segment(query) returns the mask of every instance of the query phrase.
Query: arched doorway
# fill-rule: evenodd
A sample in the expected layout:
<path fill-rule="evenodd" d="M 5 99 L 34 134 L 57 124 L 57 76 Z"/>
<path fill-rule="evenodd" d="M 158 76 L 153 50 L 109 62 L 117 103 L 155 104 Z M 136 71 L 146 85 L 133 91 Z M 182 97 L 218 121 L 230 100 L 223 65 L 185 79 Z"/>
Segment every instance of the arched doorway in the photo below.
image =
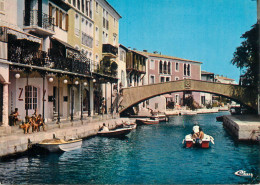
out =
<path fill-rule="evenodd" d="M 84 112 L 89 111 L 89 91 L 86 89 L 84 89 L 83 92 L 83 110 Z"/>

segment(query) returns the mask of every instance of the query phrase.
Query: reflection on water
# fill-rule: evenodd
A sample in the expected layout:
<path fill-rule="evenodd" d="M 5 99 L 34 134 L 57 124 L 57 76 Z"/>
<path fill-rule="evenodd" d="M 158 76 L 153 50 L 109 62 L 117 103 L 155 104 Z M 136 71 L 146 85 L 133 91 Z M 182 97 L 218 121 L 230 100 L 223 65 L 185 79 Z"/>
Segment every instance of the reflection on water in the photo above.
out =
<path fill-rule="evenodd" d="M 259 145 L 240 144 L 233 141 L 224 129 L 221 123 L 215 121 L 215 117 L 224 113 L 219 113 L 215 114 L 210 114 L 187 116 L 175 116 L 170 118 L 170 122 L 153 125 L 139 127 L 123 139 L 95 137 L 85 140 L 81 149 L 59 154 L 44 154 L 24 157 L 0 163 L 0 182 L 5 183 L 21 183 L 30 184 L 34 183 L 61 184 L 88 184 L 86 183 L 102 184 L 106 183 L 113 184 L 192 184 L 218 184 L 229 183 L 233 184 L 242 183 L 251 183 L 255 179 L 251 179 L 235 176 L 234 172 L 242 169 L 255 174 L 259 174 Z M 191 132 L 194 123 L 198 123 L 203 129 L 205 133 L 212 135 L 215 139 L 215 144 L 208 149 L 193 148 L 189 149 L 183 148 L 181 143 L 185 135 Z"/>

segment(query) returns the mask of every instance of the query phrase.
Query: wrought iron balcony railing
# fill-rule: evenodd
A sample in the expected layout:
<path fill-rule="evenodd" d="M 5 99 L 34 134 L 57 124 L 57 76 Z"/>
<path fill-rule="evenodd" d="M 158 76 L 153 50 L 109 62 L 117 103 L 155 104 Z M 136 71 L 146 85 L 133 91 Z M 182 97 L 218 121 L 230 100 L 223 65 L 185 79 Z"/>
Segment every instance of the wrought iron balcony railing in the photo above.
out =
<path fill-rule="evenodd" d="M 37 26 L 47 30 L 54 31 L 54 18 L 53 18 L 48 15 L 37 10 L 33 10 L 29 11 L 24 11 L 24 26 L 30 26 L 34 27 Z"/>
<path fill-rule="evenodd" d="M 90 73 L 90 60 L 85 56 L 81 54 L 76 57 L 72 56 L 72 57 L 57 56 L 57 50 L 53 49 L 50 50 L 49 53 L 42 51 L 36 51 L 32 49 L 23 49 L 20 47 L 10 46 L 8 49 L 8 60 L 12 62 L 34 66 L 44 67 L 53 69 L 57 69 L 65 71 L 77 73 L 86 75 Z"/>
<path fill-rule="evenodd" d="M 118 48 L 110 44 L 103 44 L 102 52 L 105 53 L 110 53 L 116 56 L 118 55 Z"/>

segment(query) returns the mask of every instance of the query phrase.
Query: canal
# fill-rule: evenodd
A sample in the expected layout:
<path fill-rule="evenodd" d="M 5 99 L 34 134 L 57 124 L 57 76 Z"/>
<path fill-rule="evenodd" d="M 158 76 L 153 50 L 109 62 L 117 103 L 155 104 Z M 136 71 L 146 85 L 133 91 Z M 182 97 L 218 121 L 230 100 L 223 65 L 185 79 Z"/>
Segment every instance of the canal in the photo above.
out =
<path fill-rule="evenodd" d="M 84 140 L 83 145 L 81 149 L 63 153 L 64 154 L 38 154 L 0 162 L 0 183 L 25 184 L 92 184 L 198 184 L 223 184 L 256 183 L 260 181 L 255 178 L 248 178 L 236 176 L 233 173 L 242 169 L 254 173 L 255 177 L 259 172 L 259 145 L 240 143 L 235 142 L 223 127 L 221 122 L 216 122 L 216 116 L 228 114 L 226 111 L 221 113 L 194 115 L 190 116 L 174 116 L 170 118 L 170 122 L 162 123 L 158 125 L 140 126 L 126 137 L 122 139 L 94 137 Z M 214 137 L 215 141 L 215 145 L 211 145 L 210 149 L 204 149 L 194 148 L 190 149 L 182 147 L 182 141 L 185 135 L 190 133 L 194 123 L 198 123 L 203 129 L 205 133 Z"/>

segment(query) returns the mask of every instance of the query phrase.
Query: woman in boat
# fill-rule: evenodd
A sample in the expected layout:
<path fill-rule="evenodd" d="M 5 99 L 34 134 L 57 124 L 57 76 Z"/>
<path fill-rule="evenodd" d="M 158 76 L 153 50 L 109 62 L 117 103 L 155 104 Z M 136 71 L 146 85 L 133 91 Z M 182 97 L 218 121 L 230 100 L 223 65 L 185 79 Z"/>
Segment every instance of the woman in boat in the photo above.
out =
<path fill-rule="evenodd" d="M 199 138 L 202 139 L 204 138 L 204 131 L 203 133 L 202 128 L 199 128 Z"/>

